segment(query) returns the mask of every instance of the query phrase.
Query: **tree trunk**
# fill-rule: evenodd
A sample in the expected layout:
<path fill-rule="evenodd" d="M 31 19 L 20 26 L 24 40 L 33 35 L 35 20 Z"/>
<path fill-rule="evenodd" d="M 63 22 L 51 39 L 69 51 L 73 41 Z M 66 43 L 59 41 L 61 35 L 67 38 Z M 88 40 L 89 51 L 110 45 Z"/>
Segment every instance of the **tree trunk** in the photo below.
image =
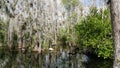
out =
<path fill-rule="evenodd" d="M 113 68 L 120 68 L 120 3 L 119 5 L 120 1 L 120 0 L 111 0 L 110 6 L 111 14 L 111 20 L 113 29 L 113 33 L 114 45 L 115 45 L 114 48 L 114 61 Z"/>

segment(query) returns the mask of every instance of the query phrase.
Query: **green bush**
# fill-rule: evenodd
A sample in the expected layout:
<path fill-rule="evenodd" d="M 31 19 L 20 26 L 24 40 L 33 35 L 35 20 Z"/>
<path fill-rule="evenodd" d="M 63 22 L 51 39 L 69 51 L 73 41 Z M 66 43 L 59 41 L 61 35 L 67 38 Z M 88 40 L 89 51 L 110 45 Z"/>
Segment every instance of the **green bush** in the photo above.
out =
<path fill-rule="evenodd" d="M 112 34 L 112 30 L 110 20 L 110 13 L 109 9 L 105 9 L 105 10 L 100 9 L 99 12 L 96 8 L 92 8 L 89 15 L 85 17 L 85 19 L 80 21 L 77 25 L 75 25 L 76 32 L 78 36 L 79 39 L 78 40 L 79 45 L 83 48 L 87 48 L 89 47 L 93 48 L 95 52 L 98 56 L 98 57 L 111 58 L 113 57 L 113 47 Z"/>
<path fill-rule="evenodd" d="M 64 28 L 60 30 L 60 33 L 59 38 L 62 43 L 65 44 L 68 42 L 70 42 L 72 39 L 71 34 L 68 33 L 68 30 L 70 29 L 64 29 Z"/>

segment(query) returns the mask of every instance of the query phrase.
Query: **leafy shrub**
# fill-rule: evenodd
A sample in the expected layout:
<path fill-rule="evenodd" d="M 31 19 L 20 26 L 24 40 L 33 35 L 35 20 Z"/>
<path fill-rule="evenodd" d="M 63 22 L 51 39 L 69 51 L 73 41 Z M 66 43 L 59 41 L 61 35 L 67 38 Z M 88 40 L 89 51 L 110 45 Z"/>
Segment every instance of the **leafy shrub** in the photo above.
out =
<path fill-rule="evenodd" d="M 68 30 L 70 29 L 64 29 L 64 28 L 60 30 L 60 33 L 59 38 L 62 43 L 65 44 L 68 42 L 70 42 L 72 39 L 71 34 L 68 33 Z"/>
<path fill-rule="evenodd" d="M 113 47 L 112 34 L 112 30 L 110 20 L 110 14 L 109 9 L 102 10 L 101 8 L 98 12 L 97 8 L 92 8 L 89 15 L 85 17 L 85 19 L 80 21 L 75 27 L 76 31 L 77 34 L 79 39 L 78 40 L 79 45 L 83 48 L 85 48 L 92 47 L 97 55 L 99 56 L 97 57 L 111 58 L 113 55 Z"/>

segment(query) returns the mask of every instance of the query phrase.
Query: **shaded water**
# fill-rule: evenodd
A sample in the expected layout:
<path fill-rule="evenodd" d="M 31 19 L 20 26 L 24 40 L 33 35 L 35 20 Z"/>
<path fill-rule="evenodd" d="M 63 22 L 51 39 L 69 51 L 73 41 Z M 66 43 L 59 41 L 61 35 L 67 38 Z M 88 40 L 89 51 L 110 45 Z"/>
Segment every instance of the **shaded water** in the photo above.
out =
<path fill-rule="evenodd" d="M 69 50 L 60 48 L 60 50 L 59 48 L 57 52 L 57 50 L 55 51 L 46 51 L 41 54 L 39 54 L 31 52 L 23 54 L 22 52 L 16 51 L 9 51 L 6 49 L 1 49 L 0 52 L 0 68 L 112 68 L 112 62 L 108 60 L 94 59 L 91 58 L 84 54 L 80 54 L 80 53 L 75 54 L 75 55 L 67 53 L 69 52 Z"/>

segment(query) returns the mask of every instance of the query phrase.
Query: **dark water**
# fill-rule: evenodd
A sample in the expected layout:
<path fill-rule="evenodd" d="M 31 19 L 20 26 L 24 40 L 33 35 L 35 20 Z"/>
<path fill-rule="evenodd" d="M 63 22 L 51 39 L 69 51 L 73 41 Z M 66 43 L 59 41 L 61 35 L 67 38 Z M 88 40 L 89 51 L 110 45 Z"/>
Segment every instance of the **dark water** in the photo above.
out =
<path fill-rule="evenodd" d="M 112 64 L 111 60 L 96 59 L 88 57 L 88 56 L 84 54 L 80 54 L 78 53 L 74 55 L 70 54 L 68 54 L 68 50 L 60 49 L 58 50 L 60 51 L 48 51 L 44 52 L 41 54 L 31 52 L 27 53 L 24 54 L 24 53 L 17 51 L 13 50 L 15 51 L 10 51 L 6 49 L 2 50 L 4 49 L 0 50 L 0 68 L 112 68 Z"/>

